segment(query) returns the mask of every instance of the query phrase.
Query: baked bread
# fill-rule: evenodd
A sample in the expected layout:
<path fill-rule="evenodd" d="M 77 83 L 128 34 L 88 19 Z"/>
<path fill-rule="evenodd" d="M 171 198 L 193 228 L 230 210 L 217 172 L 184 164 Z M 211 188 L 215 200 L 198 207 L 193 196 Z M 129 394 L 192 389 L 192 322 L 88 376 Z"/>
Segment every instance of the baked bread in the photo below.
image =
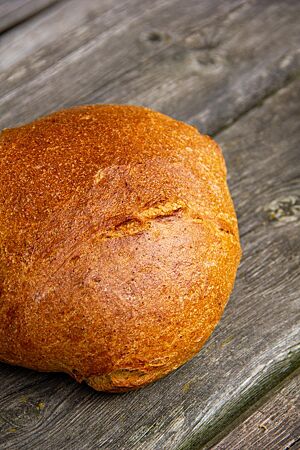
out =
<path fill-rule="evenodd" d="M 177 368 L 196 354 L 210 335 L 219 320 L 233 286 L 240 255 L 240 248 L 236 215 L 226 183 L 226 169 L 220 149 L 212 139 L 199 133 L 195 128 L 148 109 L 134 106 L 97 105 L 77 107 L 55 113 L 18 128 L 2 130 L 0 139 L 0 361 L 43 371 L 64 371 L 80 382 L 84 380 L 96 390 L 118 392 L 138 388 L 156 380 Z"/>

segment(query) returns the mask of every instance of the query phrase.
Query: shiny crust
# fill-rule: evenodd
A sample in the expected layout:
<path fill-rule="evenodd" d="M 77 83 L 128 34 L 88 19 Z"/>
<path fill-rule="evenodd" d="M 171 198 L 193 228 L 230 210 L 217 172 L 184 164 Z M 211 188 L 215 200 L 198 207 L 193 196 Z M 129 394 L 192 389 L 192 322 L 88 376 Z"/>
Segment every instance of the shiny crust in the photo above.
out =
<path fill-rule="evenodd" d="M 22 127 L 4 130 L 0 137 L 0 359 L 5 362 L 44 371 L 65 371 L 80 382 L 84 380 L 95 389 L 116 392 L 142 387 L 174 370 L 197 353 L 209 336 L 219 320 L 233 286 L 240 255 L 240 248 L 236 216 L 226 183 L 226 169 L 220 149 L 212 139 L 199 133 L 195 128 L 148 109 L 134 106 L 97 105 L 78 107 L 54 113 Z"/>

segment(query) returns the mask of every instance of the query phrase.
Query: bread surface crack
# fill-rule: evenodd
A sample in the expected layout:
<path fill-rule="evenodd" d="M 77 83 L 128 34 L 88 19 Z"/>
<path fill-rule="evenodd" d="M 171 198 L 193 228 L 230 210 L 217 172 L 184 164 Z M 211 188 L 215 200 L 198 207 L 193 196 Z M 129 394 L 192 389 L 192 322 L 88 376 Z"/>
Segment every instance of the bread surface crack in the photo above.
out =
<path fill-rule="evenodd" d="M 162 204 L 158 203 L 152 206 L 134 214 L 124 220 L 115 226 L 107 230 L 103 231 L 99 236 L 104 239 L 125 237 L 135 235 L 143 232 L 147 230 L 151 227 L 151 222 L 158 219 L 166 217 L 171 217 L 176 215 L 180 211 L 187 208 L 187 204 L 179 200 L 175 202 L 166 202 Z"/>

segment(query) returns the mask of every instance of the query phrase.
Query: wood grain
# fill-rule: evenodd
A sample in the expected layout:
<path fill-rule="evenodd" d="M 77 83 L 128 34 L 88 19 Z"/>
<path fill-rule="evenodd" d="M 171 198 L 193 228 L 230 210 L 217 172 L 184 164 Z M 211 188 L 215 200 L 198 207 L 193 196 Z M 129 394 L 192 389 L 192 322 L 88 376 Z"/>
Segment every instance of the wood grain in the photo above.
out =
<path fill-rule="evenodd" d="M 52 18 L 47 33 L 57 37 L 11 67 L 0 74 L 0 94 L 2 98 L 0 127 L 12 126 L 59 108 L 82 103 L 103 102 L 144 104 L 184 120 L 189 120 L 205 132 L 212 133 L 231 122 L 263 98 L 279 88 L 298 73 L 300 65 L 298 15 L 300 11 L 300 3 L 294 0 L 271 2 L 220 1 L 216 0 L 199 2 L 195 0 L 183 3 L 179 0 L 148 1 L 149 8 L 145 8 L 145 3 L 133 0 L 121 7 L 121 2 L 112 2 L 112 9 L 90 20 L 88 24 L 80 25 L 74 29 L 74 22 L 63 33 L 58 23 Z M 29 36 L 24 38 L 24 45 L 19 51 L 26 47 L 30 34 L 28 30 Z M 154 32 L 158 33 L 156 39 L 151 38 Z M 42 27 L 47 30 L 44 22 Z"/>
<path fill-rule="evenodd" d="M 67 19 L 65 31 L 57 25 L 57 35 L 30 49 L 30 29 L 40 31 L 41 22 L 49 36 L 64 4 L 54 5 L 49 14 L 33 18 L 19 27 L 24 31 L 24 48 L 19 40 L 17 56 L 13 55 L 0 77 L 1 105 L 0 126 L 11 126 L 60 107 L 83 102 L 112 101 L 148 104 L 181 119 L 188 120 L 211 132 L 224 129 L 215 137 L 223 147 L 228 166 L 229 182 L 238 212 L 244 254 L 235 289 L 221 323 L 205 347 L 195 359 L 168 377 L 141 391 L 115 396 L 99 394 L 61 374 L 42 374 L 0 364 L 0 449 L 29 449 L 132 449 L 136 450 L 189 449 L 202 447 L 300 364 L 299 329 L 300 198 L 299 133 L 300 93 L 297 13 L 300 5 L 297 1 L 197 1 L 110 2 L 106 0 L 99 15 L 96 10 L 82 21 L 80 14 L 73 19 Z M 15 46 L 19 38 L 17 29 L 12 30 Z M 87 2 L 87 8 L 92 8 L 92 2 Z M 286 82 L 286 87 L 275 93 Z"/>
<path fill-rule="evenodd" d="M 4 32 L 23 21 L 29 18 L 51 5 L 55 3 L 60 0 L 1 0 L 0 5 L 0 33 Z"/>
<path fill-rule="evenodd" d="M 44 56 L 44 65 L 51 56 L 47 51 L 55 42 L 55 57 L 59 59 L 60 51 L 67 53 L 71 49 L 78 48 L 93 37 L 91 29 L 92 25 L 97 29 L 97 33 L 101 34 L 111 26 L 115 25 L 117 20 L 122 19 L 122 14 L 128 17 L 132 12 L 130 8 L 130 2 L 125 0 L 122 5 L 119 1 L 105 0 L 61 0 L 53 4 L 52 8 L 22 23 L 18 26 L 13 28 L 0 37 L 1 56 L 0 65 L 0 70 L 8 71 L 10 67 L 14 66 L 21 61 L 26 64 L 26 59 L 28 56 L 32 60 L 40 61 Z M 99 26 L 95 27 L 94 21 Z M 33 70 L 38 68 L 33 65 Z"/>
<path fill-rule="evenodd" d="M 267 449 L 278 450 L 299 448 L 300 444 L 300 372 L 298 371 L 281 384 L 264 399 L 264 404 L 257 406 L 257 410 L 220 442 L 215 446 L 211 447 L 211 450 L 246 450 Z"/>
<path fill-rule="evenodd" d="M 142 23 L 142 31 L 147 38 L 147 31 L 152 32 L 151 22 L 147 25 L 149 19 L 155 22 L 161 13 L 169 13 L 169 8 L 178 6 L 177 0 L 165 0 L 161 2 L 148 0 L 142 5 L 136 0 L 126 0 L 122 3 L 118 0 L 86 0 L 83 4 L 82 0 L 69 0 L 68 2 L 58 3 L 52 10 L 51 14 L 44 14 L 34 20 L 29 21 L 12 31 L 0 41 L 2 51 L 1 66 L 6 70 L 17 62 L 25 62 L 25 58 L 32 53 L 40 49 L 37 60 L 40 60 L 41 56 L 46 54 L 47 58 L 40 63 L 42 68 L 50 67 L 52 61 L 61 60 L 71 52 L 77 52 L 85 49 L 88 42 L 90 51 L 94 52 L 100 44 L 107 44 L 107 32 L 112 40 L 124 34 L 134 42 L 129 35 L 129 26 L 139 27 Z M 213 12 L 206 1 L 197 10 L 198 15 L 204 19 Z M 226 12 L 232 8 L 226 1 L 225 7 L 218 7 L 217 2 L 213 1 L 216 13 L 221 11 Z M 12 46 L 13 52 L 7 47 L 8 40 Z M 119 62 L 123 65 L 127 63 L 126 59 Z M 173 21 L 169 24 L 172 28 L 172 23 L 176 18 L 173 14 Z M 159 43 L 160 39 L 152 41 L 149 42 Z M 234 0 L 235 5 L 242 0 Z M 31 76 L 38 71 L 32 70 Z M 163 20 L 166 26 L 167 16 Z M 120 45 L 120 40 L 118 45 L 125 51 L 124 47 Z M 39 39 L 32 39 L 33 34 Z M 153 50 L 157 48 L 154 43 Z M 177 23 L 181 21 L 177 18 Z M 144 10 L 147 5 L 147 11 Z"/>

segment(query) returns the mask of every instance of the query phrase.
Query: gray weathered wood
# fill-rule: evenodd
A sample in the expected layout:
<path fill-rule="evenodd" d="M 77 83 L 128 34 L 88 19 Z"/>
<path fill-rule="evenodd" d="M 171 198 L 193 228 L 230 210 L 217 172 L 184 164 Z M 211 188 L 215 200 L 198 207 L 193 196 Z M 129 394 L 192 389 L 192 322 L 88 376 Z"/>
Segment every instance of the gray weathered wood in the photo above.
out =
<path fill-rule="evenodd" d="M 294 450 L 300 446 L 300 372 L 298 371 L 276 388 L 275 392 L 272 391 L 262 405 L 257 405 L 257 409 L 244 421 L 215 446 L 211 447 L 211 450 L 246 450 L 269 449 L 275 450 L 290 449 Z"/>
<path fill-rule="evenodd" d="M 33 15 L 41 11 L 50 5 L 55 3 L 60 0 L 0 0 L 0 33 L 1 33 L 9 29 L 15 25 L 27 19 Z"/>
<path fill-rule="evenodd" d="M 129 32 L 129 27 L 140 28 L 142 23 L 142 32 L 147 42 L 147 31 L 151 33 L 152 29 L 151 22 L 161 21 L 164 26 L 168 25 L 172 30 L 174 21 L 181 22 L 175 13 L 169 16 L 170 8 L 178 8 L 179 2 L 174 0 L 152 1 L 147 0 L 142 4 L 136 0 L 125 0 L 121 2 L 117 0 L 85 0 L 84 4 L 81 0 L 70 0 L 67 2 L 59 3 L 52 9 L 51 14 L 47 13 L 13 30 L 1 39 L 1 56 L 0 66 L 6 70 L 17 62 L 24 61 L 29 54 L 39 50 L 36 60 L 41 62 L 39 67 L 43 69 L 50 66 L 52 61 L 63 58 L 73 51 L 84 51 L 87 43 L 91 43 L 88 47 L 90 52 L 96 50 L 103 39 L 105 45 L 108 32 L 110 39 L 116 39 L 121 35 Z M 212 5 L 206 2 L 196 8 L 198 18 L 206 19 L 207 15 L 218 14 L 226 14 L 239 4 L 242 0 L 234 0 L 232 7 L 227 0 L 224 5 L 218 5 L 217 1 L 213 0 Z M 37 72 L 36 68 L 29 66 L 31 76 Z M 169 45 L 173 42 L 169 39 L 164 43 Z M 42 56 L 47 54 L 47 59 L 40 60 Z M 158 44 L 160 40 L 158 35 L 158 40 L 150 41 Z M 126 60 L 120 62 L 122 66 L 126 64 Z M 157 45 L 153 45 L 152 50 L 157 49 Z M 110 54 L 102 54 L 103 59 Z M 164 18 L 159 19 L 162 13 Z M 133 37 L 137 34 L 135 30 Z M 33 34 L 36 38 L 32 39 Z M 133 43 L 134 39 L 130 38 Z"/>
<path fill-rule="evenodd" d="M 263 97 L 277 89 L 298 73 L 300 65 L 298 16 L 300 12 L 300 2 L 293 0 L 273 2 L 256 0 L 255 2 L 210 0 L 201 2 L 194 0 L 184 2 L 173 0 L 140 2 L 133 0 L 121 10 L 119 2 L 112 2 L 112 10 L 95 17 L 86 25 L 74 28 L 74 23 L 63 33 L 58 24 L 54 27 L 53 18 L 49 25 L 53 35 L 58 31 L 56 39 L 0 74 L 0 94 L 2 98 L 0 127 L 12 126 L 58 108 L 75 104 L 96 102 L 135 103 L 147 105 L 198 125 L 205 132 L 214 132 L 229 123 L 252 106 Z M 157 39 L 150 38 L 154 29 L 157 33 Z M 30 102 L 23 100 L 29 98 Z"/>
<path fill-rule="evenodd" d="M 96 449 L 161 449 L 188 448 L 205 443 L 248 406 L 299 364 L 299 257 L 300 253 L 299 230 L 299 129 L 298 125 L 300 82 L 296 81 L 242 118 L 233 126 L 218 136 L 228 162 L 231 187 L 239 214 L 244 255 L 235 290 L 222 321 L 203 351 L 192 361 L 173 374 L 149 387 L 137 392 L 113 396 L 98 394 L 84 386 L 78 386 L 63 375 L 39 374 L 27 370 L 1 365 L 1 412 L 2 422 L 0 442 L 5 449 L 25 448 Z M 284 206 L 280 209 L 280 198 Z"/>
<path fill-rule="evenodd" d="M 300 363 L 299 333 L 300 249 L 299 235 L 300 157 L 299 112 L 300 83 L 297 79 L 276 94 L 269 95 L 283 84 L 296 77 L 299 66 L 297 14 L 300 4 L 296 1 L 265 2 L 195 1 L 111 2 L 112 14 L 107 0 L 100 15 L 86 16 L 86 24 L 76 32 L 74 23 L 82 19 L 67 20 L 67 30 L 48 44 L 43 42 L 37 53 L 16 60 L 1 76 L 1 105 L 0 126 L 13 125 L 59 107 L 84 101 L 128 101 L 158 108 L 179 118 L 190 120 L 210 132 L 226 127 L 234 120 L 238 122 L 216 136 L 223 147 L 228 166 L 230 186 L 237 206 L 244 253 L 235 290 L 220 324 L 206 346 L 195 359 L 168 377 L 141 391 L 115 396 L 99 394 L 61 374 L 42 374 L 0 364 L 0 449 L 29 449 L 130 449 L 139 450 L 197 448 L 209 441 L 250 405 L 273 387 Z M 19 28 L 25 30 L 24 49 L 28 44 L 30 31 L 41 18 L 34 18 Z M 62 5 L 57 4 L 44 18 L 43 27 L 53 23 L 53 17 Z M 263 104 L 244 114 L 266 96 L 270 96 Z M 222 36 L 214 41 L 217 30 Z"/>
<path fill-rule="evenodd" d="M 31 60 L 33 55 L 39 52 L 36 56 L 36 61 L 46 57 L 45 64 L 50 56 L 47 52 L 51 43 L 56 43 L 57 48 L 63 49 L 67 54 L 70 48 L 78 48 L 85 42 L 92 37 L 91 26 L 96 20 L 98 27 L 98 33 L 116 25 L 116 22 L 121 20 L 122 15 L 130 16 L 132 1 L 125 0 L 123 2 L 108 0 L 60 0 L 55 3 L 51 9 L 13 28 L 0 37 L 1 56 L 0 65 L 0 70 L 7 70 L 21 61 L 25 62 L 26 59 L 29 55 Z M 58 51 L 54 57 L 60 57 Z M 46 47 L 45 51 L 42 50 Z"/>

